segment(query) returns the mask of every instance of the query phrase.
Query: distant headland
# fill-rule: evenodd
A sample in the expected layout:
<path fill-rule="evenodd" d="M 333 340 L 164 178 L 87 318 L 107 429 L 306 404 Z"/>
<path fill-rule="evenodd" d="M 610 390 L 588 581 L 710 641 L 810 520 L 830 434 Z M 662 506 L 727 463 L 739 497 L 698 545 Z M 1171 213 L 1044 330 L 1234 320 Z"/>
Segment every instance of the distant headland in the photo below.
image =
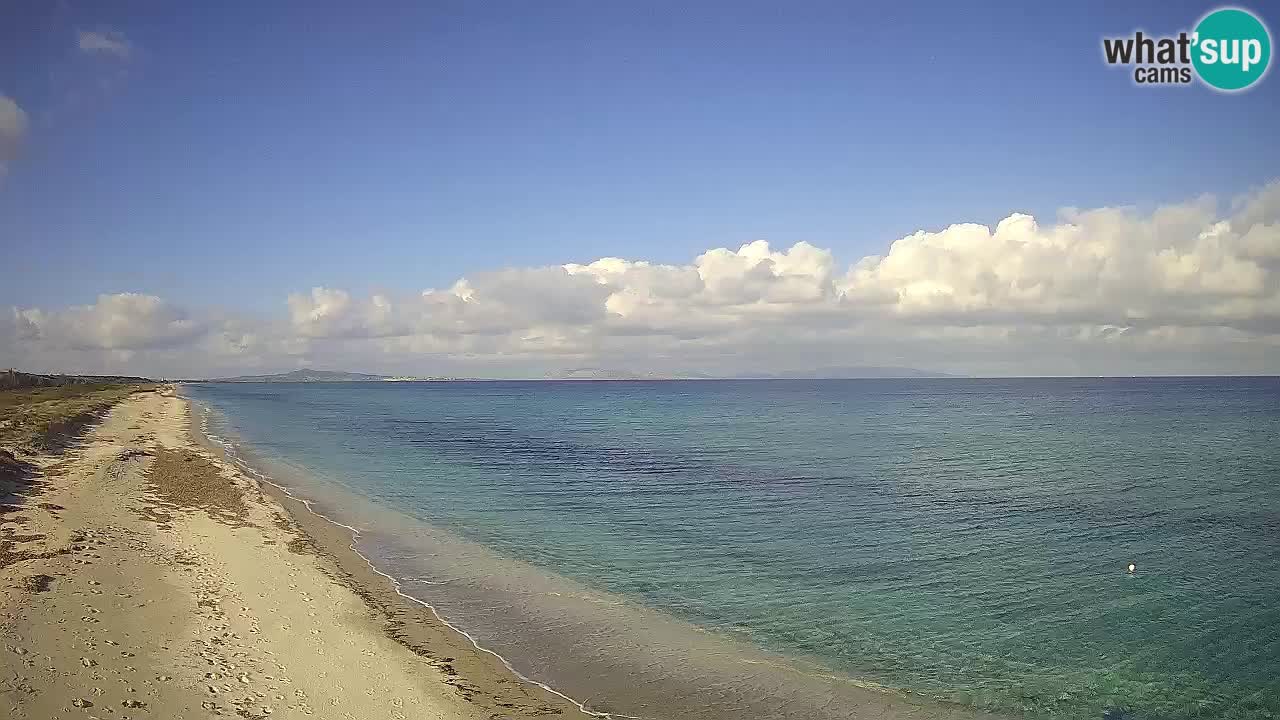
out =
<path fill-rule="evenodd" d="M 365 373 L 311 369 L 307 368 L 283 373 L 203 379 L 193 382 L 226 383 L 324 383 L 335 382 L 480 381 L 501 379 L 524 380 L 571 380 L 592 381 L 615 380 L 734 380 L 757 379 L 873 379 L 944 378 L 957 376 L 905 367 L 852 366 L 765 373 L 743 373 L 731 375 L 716 375 L 694 372 L 643 372 L 593 367 L 584 367 L 553 371 L 538 377 L 514 378 L 433 376 L 393 376 Z"/>

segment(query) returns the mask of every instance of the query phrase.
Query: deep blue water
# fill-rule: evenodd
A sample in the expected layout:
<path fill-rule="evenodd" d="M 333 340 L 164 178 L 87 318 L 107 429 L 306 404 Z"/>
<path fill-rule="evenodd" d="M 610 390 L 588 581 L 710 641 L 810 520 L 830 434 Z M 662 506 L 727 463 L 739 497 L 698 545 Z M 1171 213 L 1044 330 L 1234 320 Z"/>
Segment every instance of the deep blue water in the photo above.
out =
<path fill-rule="evenodd" d="M 370 502 L 547 572 L 712 631 L 713 635 L 828 668 L 836 674 L 1015 716 L 1054 718 L 1280 718 L 1280 378 L 1138 379 L 414 383 L 194 385 L 186 393 L 214 410 L 212 430 L 263 458 L 277 459 Z M 600 697 L 618 686 L 569 667 L 628 669 L 605 647 L 583 666 L 563 659 L 593 646 L 571 637 L 554 657 L 498 636 L 496 607 L 517 608 L 529 628 L 559 611 L 541 606 L 571 593 L 547 592 L 509 604 L 492 599 L 495 586 L 459 577 L 430 591 L 460 625 L 491 635 L 518 667 L 557 685 L 580 683 Z M 385 560 L 399 574 L 444 572 L 443 555 L 403 528 L 385 533 Z M 557 632 L 591 625 L 574 619 Z"/>

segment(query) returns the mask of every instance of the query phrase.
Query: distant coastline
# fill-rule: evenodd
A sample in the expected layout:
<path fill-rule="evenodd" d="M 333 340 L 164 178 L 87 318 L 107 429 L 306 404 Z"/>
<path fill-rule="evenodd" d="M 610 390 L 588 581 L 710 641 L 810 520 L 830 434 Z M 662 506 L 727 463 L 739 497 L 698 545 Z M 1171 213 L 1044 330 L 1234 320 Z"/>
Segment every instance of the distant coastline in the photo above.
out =
<path fill-rule="evenodd" d="M 192 380 L 188 382 L 221 383 L 322 383 L 345 382 L 476 382 L 509 380 L 532 381 L 543 380 L 552 381 L 575 380 L 579 381 L 744 380 L 803 379 L 807 380 L 948 378 L 963 377 L 949 374 L 903 367 L 863 367 L 859 366 L 765 373 L 745 373 L 723 376 L 692 372 L 661 373 L 595 368 L 577 368 L 549 373 L 540 377 L 510 378 L 444 376 L 393 376 L 306 368 L 283 373 Z"/>

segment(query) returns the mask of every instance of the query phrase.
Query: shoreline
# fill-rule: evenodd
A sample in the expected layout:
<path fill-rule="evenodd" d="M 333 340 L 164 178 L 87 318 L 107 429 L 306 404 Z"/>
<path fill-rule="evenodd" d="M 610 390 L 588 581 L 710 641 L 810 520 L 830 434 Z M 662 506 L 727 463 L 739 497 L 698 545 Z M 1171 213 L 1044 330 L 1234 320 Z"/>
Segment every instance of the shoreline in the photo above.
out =
<path fill-rule="evenodd" d="M 320 513 L 307 501 L 268 479 L 206 433 L 193 402 L 172 385 L 133 394 L 111 407 L 96 425 L 60 452 L 21 457 L 34 471 L 22 502 L 0 507 L 0 704 L 15 719 L 90 718 L 316 717 L 445 720 L 515 720 L 538 717 L 668 720 L 675 718 L 895 718 L 968 720 L 994 717 L 981 711 L 929 701 L 909 693 L 858 686 L 849 678 L 816 675 L 789 664 L 772 669 L 769 656 L 703 636 L 704 632 L 649 611 L 639 635 L 628 615 L 599 616 L 592 628 L 627 639 L 638 653 L 664 648 L 646 660 L 656 675 L 631 676 L 624 666 L 597 668 L 588 648 L 566 646 L 557 661 L 576 684 L 579 672 L 613 672 L 607 686 L 583 685 L 612 712 L 598 711 L 561 690 L 520 673 L 507 658 L 415 596 L 358 550 L 360 530 Z M 722 706 L 707 687 L 719 687 L 756 700 Z M 540 642 L 539 627 L 506 617 L 522 637 Z M 722 663 L 716 666 L 695 664 L 709 647 Z M 699 685 L 677 679 L 685 672 L 697 674 Z M 766 675 L 745 675 L 750 665 Z M 761 678 L 787 686 L 759 685 Z M 523 574 L 515 582 L 538 582 Z"/>
<path fill-rule="evenodd" d="M 360 534 L 360 530 L 314 510 L 312 501 L 295 496 L 289 489 L 270 480 L 253 470 L 248 470 L 263 492 L 282 507 L 296 526 L 296 531 L 309 552 L 315 552 L 329 559 L 340 573 L 333 580 L 343 583 L 388 620 L 387 635 L 413 652 L 434 661 L 441 653 L 428 649 L 441 631 L 456 634 L 458 643 L 469 643 L 469 651 L 480 654 L 482 663 L 488 655 L 517 680 L 569 704 L 583 716 L 611 720 L 642 720 L 633 716 L 590 710 L 581 702 L 537 680 L 523 675 L 502 655 L 481 645 L 471 634 L 445 620 L 431 604 L 403 592 L 401 581 L 381 570 L 356 548 Z M 189 427 L 194 442 L 226 457 L 226 449 L 211 440 L 197 424 L 192 414 Z M 455 653 L 440 662 L 449 674 L 460 664 L 471 664 L 454 658 Z M 240 466 L 233 460 L 227 458 L 228 462 Z M 432 623 L 443 627 L 430 628 Z"/>
<path fill-rule="evenodd" d="M 422 609 L 431 615 L 431 622 L 438 623 L 470 643 L 473 652 L 491 656 L 518 680 L 552 695 L 572 705 L 585 716 L 609 720 L 640 719 L 614 713 L 592 711 L 573 698 L 519 672 L 502 655 L 479 644 L 471 634 L 443 619 L 432 605 L 402 592 L 402 582 L 383 572 L 355 548 L 359 533 L 358 529 L 343 524 L 311 509 L 308 502 L 290 495 L 287 490 L 266 480 L 260 480 L 265 484 L 264 491 L 289 512 L 291 519 L 300 525 L 300 531 L 312 545 L 312 549 L 329 557 L 345 574 L 344 582 L 350 582 L 350 589 L 389 618 L 406 614 L 403 607 L 389 607 L 389 603 L 397 606 L 410 605 L 409 610 Z M 431 657 L 430 651 L 415 642 L 412 628 L 402 626 L 388 631 L 388 635 L 416 653 Z M 329 544 L 323 538 L 331 533 L 339 535 L 334 544 Z M 351 565 L 366 564 L 367 568 L 352 572 Z M 379 598 L 380 593 L 394 593 L 395 599 Z M 344 549 L 337 547 L 346 540 L 350 540 Z M 300 517 L 314 518 L 308 522 Z M 348 537 L 342 537 L 343 532 L 350 533 Z M 381 589 L 371 585 L 384 585 Z"/>
<path fill-rule="evenodd" d="M 21 454 L 28 477 L 0 477 L 0 490 L 18 482 L 25 492 L 0 508 L 0 715 L 17 719 L 75 718 L 125 720 L 142 718 L 293 717 L 477 720 L 497 718 L 588 717 L 569 702 L 520 679 L 426 611 L 398 605 L 387 580 L 321 549 L 322 545 L 347 546 L 336 526 L 293 521 L 307 514 L 196 441 L 190 402 L 168 387 L 133 394 L 111 407 L 97 424 L 58 453 Z"/>
<path fill-rule="evenodd" d="M 231 450 L 221 438 L 210 433 L 195 411 L 189 413 L 189 430 L 194 442 L 218 454 L 247 475 L 287 512 L 297 531 L 310 545 L 310 550 L 326 556 L 342 574 L 336 578 L 388 619 L 387 635 L 416 653 L 436 659 L 442 654 L 431 649 L 452 642 L 454 662 L 465 674 L 478 662 L 542 694 L 543 698 L 562 705 L 554 713 L 617 720 L 667 720 L 688 716 L 676 710 L 632 715 L 616 709 L 598 710 L 549 684 L 523 674 L 499 651 L 489 648 L 465 629 L 445 619 L 431 603 L 403 591 L 404 581 L 384 571 L 358 549 L 361 530 L 314 508 L 315 500 L 297 496 L 289 487 L 277 483 Z M 808 672 L 803 685 L 814 681 L 843 687 L 827 697 L 844 708 L 831 715 L 843 718 L 918 718 L 922 720 L 997 720 L 1005 717 L 965 706 L 933 700 L 910 692 L 881 686 L 792 659 L 797 664 L 789 667 L 788 673 Z M 184 397 L 192 409 L 204 406 Z M 759 658 L 745 662 L 762 664 Z M 786 717 L 803 717 L 786 712 Z"/>

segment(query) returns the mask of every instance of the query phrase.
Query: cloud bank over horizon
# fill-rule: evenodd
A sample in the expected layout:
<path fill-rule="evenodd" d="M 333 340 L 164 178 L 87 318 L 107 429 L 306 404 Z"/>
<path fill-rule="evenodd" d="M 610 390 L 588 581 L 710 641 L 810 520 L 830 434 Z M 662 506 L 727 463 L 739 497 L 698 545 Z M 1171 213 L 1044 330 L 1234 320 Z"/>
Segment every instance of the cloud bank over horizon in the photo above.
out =
<path fill-rule="evenodd" d="M 895 365 L 957 373 L 1001 375 L 1280 373 L 1280 184 L 1279 180 L 1225 204 L 1210 196 L 1139 212 L 1130 208 L 1064 209 L 1052 224 L 1015 212 L 993 227 L 966 223 L 912 234 L 892 242 L 883 253 L 841 265 L 830 251 L 802 242 L 777 250 L 764 240 L 706 251 L 687 264 L 669 265 L 612 257 L 561 265 L 483 270 L 421 293 L 356 295 L 343 288 L 316 287 L 287 296 L 280 317 L 262 319 L 184 306 L 172 300 L 136 293 L 101 295 L 93 305 L 65 308 L 14 308 L 0 316 L 0 365 L 67 372 L 113 372 L 188 377 L 313 366 L 394 373 L 518 377 L 583 366 L 661 373 L 693 371 L 714 375 L 851 365 Z"/>

